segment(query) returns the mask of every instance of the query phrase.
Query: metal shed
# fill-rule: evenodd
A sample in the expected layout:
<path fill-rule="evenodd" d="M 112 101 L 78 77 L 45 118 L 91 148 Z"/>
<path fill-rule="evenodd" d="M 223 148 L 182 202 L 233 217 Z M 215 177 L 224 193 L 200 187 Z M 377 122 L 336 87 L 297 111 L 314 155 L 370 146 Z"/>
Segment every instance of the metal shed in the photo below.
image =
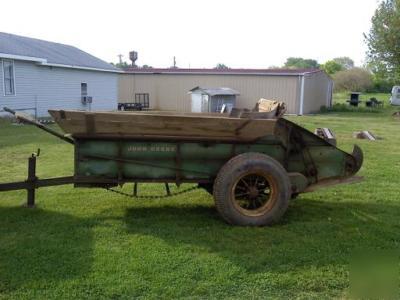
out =
<path fill-rule="evenodd" d="M 287 104 L 288 114 L 307 114 L 320 111 L 321 106 L 330 107 L 332 102 L 332 93 L 333 81 L 324 71 L 317 69 L 194 69 L 172 68 L 163 69 L 155 68 L 127 68 L 124 73 L 119 74 L 119 102 L 134 102 L 136 94 L 147 94 L 149 101 L 150 109 L 191 112 L 191 95 L 187 92 L 195 86 L 214 87 L 229 87 L 241 93 L 236 98 L 236 107 L 252 109 L 260 98 L 283 101 Z"/>
<path fill-rule="evenodd" d="M 241 94 L 239 92 L 230 88 L 225 87 L 211 88 L 199 87 L 195 87 L 188 92 L 191 94 L 191 112 L 221 112 L 224 107 L 226 112 L 230 112 L 236 103 L 236 96 Z"/>

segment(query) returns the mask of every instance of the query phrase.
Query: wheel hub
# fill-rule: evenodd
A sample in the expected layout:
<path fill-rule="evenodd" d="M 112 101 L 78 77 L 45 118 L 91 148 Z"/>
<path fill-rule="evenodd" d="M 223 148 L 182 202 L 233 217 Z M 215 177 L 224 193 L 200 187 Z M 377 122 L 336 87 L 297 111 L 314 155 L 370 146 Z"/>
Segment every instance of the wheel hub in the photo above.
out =
<path fill-rule="evenodd" d="M 252 186 L 250 187 L 249 188 L 249 197 L 252 199 L 254 199 L 258 197 L 259 196 L 259 192 L 256 186 Z"/>

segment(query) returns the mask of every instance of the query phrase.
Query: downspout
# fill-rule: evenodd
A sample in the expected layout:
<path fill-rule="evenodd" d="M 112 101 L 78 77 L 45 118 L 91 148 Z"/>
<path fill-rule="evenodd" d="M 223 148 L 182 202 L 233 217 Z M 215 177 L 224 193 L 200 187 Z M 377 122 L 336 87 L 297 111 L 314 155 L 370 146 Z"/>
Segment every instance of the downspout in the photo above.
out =
<path fill-rule="evenodd" d="M 333 94 L 334 84 L 333 80 L 330 79 L 329 84 L 329 86 L 327 94 L 327 107 L 332 107 L 332 102 Z"/>
<path fill-rule="evenodd" d="M 299 115 L 303 115 L 304 99 L 304 92 L 305 78 L 305 74 L 302 74 L 301 76 L 301 80 L 300 97 L 299 114 Z"/>

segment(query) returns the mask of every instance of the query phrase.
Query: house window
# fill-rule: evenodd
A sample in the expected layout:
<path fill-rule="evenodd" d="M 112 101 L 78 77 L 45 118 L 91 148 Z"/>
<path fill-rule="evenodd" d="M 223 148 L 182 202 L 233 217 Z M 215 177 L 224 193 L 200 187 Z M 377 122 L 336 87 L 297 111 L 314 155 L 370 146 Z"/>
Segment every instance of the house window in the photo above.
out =
<path fill-rule="evenodd" d="M 143 108 L 149 108 L 149 93 L 136 93 L 135 96 L 135 103 L 137 103 L 141 104 Z"/>
<path fill-rule="evenodd" d="M 81 96 L 82 98 L 87 96 L 87 83 L 81 83 Z"/>
<path fill-rule="evenodd" d="M 15 95 L 15 91 L 14 68 L 14 62 L 11 60 L 3 60 L 3 73 L 4 89 L 4 93 L 6 96 L 9 95 Z"/>

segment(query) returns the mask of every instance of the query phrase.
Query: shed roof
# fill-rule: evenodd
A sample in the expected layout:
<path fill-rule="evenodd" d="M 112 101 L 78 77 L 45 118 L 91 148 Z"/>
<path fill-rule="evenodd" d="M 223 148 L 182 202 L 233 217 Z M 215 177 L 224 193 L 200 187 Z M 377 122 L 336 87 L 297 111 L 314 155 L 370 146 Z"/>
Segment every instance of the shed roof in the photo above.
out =
<path fill-rule="evenodd" d="M 139 74 L 203 74 L 210 75 L 214 74 L 219 75 L 255 75 L 286 76 L 296 76 L 314 73 L 323 72 L 323 70 L 317 69 L 236 69 L 203 69 L 197 68 L 193 69 L 183 68 L 139 68 L 129 67 L 124 69 L 124 73 Z"/>
<path fill-rule="evenodd" d="M 200 87 L 199 86 L 190 90 L 191 94 L 192 93 L 199 91 L 210 96 L 223 95 L 239 95 L 241 94 L 237 91 L 233 89 L 225 87 L 212 88 Z"/>
<path fill-rule="evenodd" d="M 0 57 L 30 61 L 33 61 L 43 65 L 92 70 L 114 72 L 120 72 L 119 69 L 104 61 L 73 46 L 52 42 L 6 33 L 0 32 Z"/>

